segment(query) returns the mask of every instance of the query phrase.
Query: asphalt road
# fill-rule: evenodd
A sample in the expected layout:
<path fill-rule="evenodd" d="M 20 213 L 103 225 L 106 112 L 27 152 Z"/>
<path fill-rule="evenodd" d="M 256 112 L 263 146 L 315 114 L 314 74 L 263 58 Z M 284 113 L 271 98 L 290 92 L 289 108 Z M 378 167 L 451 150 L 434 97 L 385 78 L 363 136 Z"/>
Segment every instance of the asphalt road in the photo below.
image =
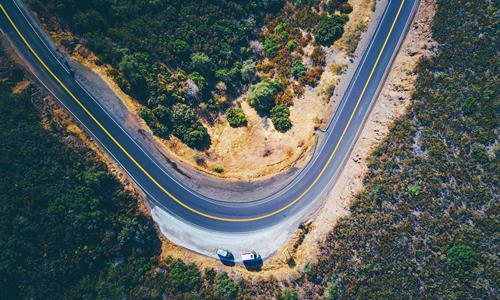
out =
<path fill-rule="evenodd" d="M 334 117 L 325 134 L 324 143 L 317 149 L 318 153 L 299 175 L 284 189 L 266 198 L 255 201 L 243 203 L 239 202 L 231 203 L 210 199 L 193 190 L 189 189 L 162 168 L 160 163 L 154 159 L 119 126 L 92 95 L 82 88 L 58 57 L 45 43 L 32 18 L 26 16 L 14 0 L 0 0 L 0 28 L 15 49 L 41 83 L 55 96 L 124 169 L 149 196 L 150 201 L 176 217 L 202 228 L 224 232 L 246 232 L 264 228 L 275 224 L 293 215 L 302 213 L 315 202 L 320 201 L 343 166 L 361 129 L 380 88 L 384 82 L 385 76 L 413 17 L 418 0 L 390 0 L 382 18 Z"/>

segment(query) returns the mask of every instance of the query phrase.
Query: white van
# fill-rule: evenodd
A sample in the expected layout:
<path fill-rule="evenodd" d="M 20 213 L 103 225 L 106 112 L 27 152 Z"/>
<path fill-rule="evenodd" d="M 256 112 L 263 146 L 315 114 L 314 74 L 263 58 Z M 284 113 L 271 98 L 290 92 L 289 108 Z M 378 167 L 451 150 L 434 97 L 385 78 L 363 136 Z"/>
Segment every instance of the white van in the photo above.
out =
<path fill-rule="evenodd" d="M 259 257 L 259 255 L 254 251 L 250 251 L 252 252 L 242 254 L 241 257 L 243 262 L 248 261 L 253 261 L 258 259 Z"/>

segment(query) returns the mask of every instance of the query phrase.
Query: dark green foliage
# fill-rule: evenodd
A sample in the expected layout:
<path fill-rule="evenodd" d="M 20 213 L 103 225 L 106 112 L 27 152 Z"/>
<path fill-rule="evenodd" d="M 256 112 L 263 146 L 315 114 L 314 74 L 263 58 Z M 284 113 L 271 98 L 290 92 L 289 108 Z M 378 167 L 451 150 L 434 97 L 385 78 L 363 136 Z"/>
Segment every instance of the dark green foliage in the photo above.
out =
<path fill-rule="evenodd" d="M 150 221 L 139 213 L 136 202 L 106 170 L 105 166 L 89 158 L 89 153 L 82 149 L 68 149 L 54 136 L 54 132 L 43 128 L 32 101 L 42 101 L 31 96 L 35 92 L 32 88 L 17 97 L 9 93 L 11 86 L 2 81 L 0 88 L 0 139 L 2 143 L 0 150 L 0 237 L 0 299 L 62 299 L 93 298 L 112 299 L 130 297 L 134 289 L 141 285 L 147 272 L 151 269 L 155 256 L 159 253 L 160 245 Z M 2 65 L 1 78 L 13 78 Z"/>
<path fill-rule="evenodd" d="M 459 268 L 463 270 L 468 270 L 473 268 L 476 264 L 477 260 L 475 251 L 470 247 L 466 245 L 462 244 L 458 244 L 451 247 L 446 253 L 446 255 L 450 261 L 454 266 Z"/>
<path fill-rule="evenodd" d="M 189 146 L 194 148 L 201 149 L 207 147 L 210 143 L 210 138 L 206 129 L 198 120 L 195 111 L 187 105 L 183 104 L 180 104 L 175 107 L 172 117 L 173 127 L 172 133 L 176 136 L 180 138 L 182 142 Z"/>
<path fill-rule="evenodd" d="M 289 110 L 286 106 L 282 104 L 277 104 L 271 111 L 271 118 L 276 129 L 281 132 L 285 132 L 291 128 L 292 126 L 291 122 L 289 118 L 290 115 Z"/>
<path fill-rule="evenodd" d="M 275 36 L 268 36 L 264 41 L 264 50 L 267 56 L 271 58 L 273 58 L 277 53 L 280 47 L 279 43 Z"/>
<path fill-rule="evenodd" d="M 320 22 L 318 28 L 314 32 L 314 36 L 317 43 L 324 46 L 329 46 L 333 44 L 337 40 L 341 37 L 344 31 L 344 24 L 347 22 L 348 18 L 343 15 L 341 16 L 335 15 L 331 16 L 325 16 Z"/>
<path fill-rule="evenodd" d="M 256 109 L 259 114 L 264 115 L 269 113 L 271 109 L 275 104 L 275 97 L 277 93 L 281 90 L 281 85 L 278 80 L 269 79 L 265 79 L 251 86 L 248 93 L 247 100 L 250 105 Z"/>
<path fill-rule="evenodd" d="M 245 62 L 244 60 L 241 70 L 241 77 L 244 82 L 252 82 L 255 77 L 256 71 L 256 65 L 255 61 L 251 60 L 246 60 Z"/>
<path fill-rule="evenodd" d="M 186 293 L 192 291 L 197 288 L 201 285 L 201 276 L 199 271 L 193 264 L 187 265 L 182 261 L 178 259 L 175 259 L 168 263 L 168 267 L 169 271 L 167 277 L 168 282 L 170 283 L 175 290 Z"/>
<path fill-rule="evenodd" d="M 423 190 L 419 187 L 421 186 L 416 185 L 412 185 L 408 187 L 408 191 L 412 197 L 417 197 L 422 191 Z"/>
<path fill-rule="evenodd" d="M 238 293 L 238 289 L 239 289 L 235 282 L 230 278 L 226 272 L 218 272 L 215 278 L 216 292 L 216 298 L 219 299 L 236 299 L 236 297 Z"/>
<path fill-rule="evenodd" d="M 292 63 L 292 75 L 297 79 L 299 79 L 304 76 L 307 72 L 306 66 L 303 64 L 301 60 L 297 60 Z"/>
<path fill-rule="evenodd" d="M 152 1 L 134 0 L 126 1 L 104 0 L 100 1 L 94 0 L 85 1 L 75 0 L 28 0 L 39 15 L 48 19 L 56 15 L 67 28 L 75 32 L 98 57 L 101 63 L 109 63 L 122 72 L 112 74 L 120 87 L 152 111 L 160 104 L 172 110 L 174 106 L 182 103 L 196 109 L 200 103 L 208 104 L 206 113 L 215 113 L 224 109 L 228 106 L 215 104 L 211 93 L 219 80 L 227 84 L 227 98 L 232 99 L 240 93 L 242 84 L 252 81 L 255 74 L 255 65 L 248 63 L 242 67 L 242 62 L 255 58 L 253 52 L 249 50 L 249 41 L 258 38 L 258 29 L 263 23 L 265 14 L 278 12 L 285 2 L 281 0 L 235 1 L 216 0 L 190 1 L 173 0 L 163 1 Z M 208 143 L 198 122 L 187 134 L 178 128 L 172 128 L 173 120 L 158 118 L 147 118 L 147 122 L 155 134 L 167 139 L 172 133 L 190 146 L 198 144 L 200 139 Z M 194 81 L 197 87 L 195 95 L 189 93 L 187 80 L 191 78 L 194 72 L 203 75 L 203 82 Z"/>
<path fill-rule="evenodd" d="M 281 293 L 279 299 L 282 300 L 298 300 L 298 296 L 296 291 L 292 288 L 285 288 Z"/>
<path fill-rule="evenodd" d="M 239 127 L 246 126 L 247 122 L 247 120 L 242 108 L 238 107 L 239 108 L 229 108 L 226 112 L 227 119 L 230 126 L 233 127 Z"/>
<path fill-rule="evenodd" d="M 191 57 L 191 60 L 192 68 L 200 72 L 201 73 L 207 74 L 210 70 L 212 62 L 209 56 L 204 53 L 200 52 L 196 52 L 198 53 L 194 53 Z"/>

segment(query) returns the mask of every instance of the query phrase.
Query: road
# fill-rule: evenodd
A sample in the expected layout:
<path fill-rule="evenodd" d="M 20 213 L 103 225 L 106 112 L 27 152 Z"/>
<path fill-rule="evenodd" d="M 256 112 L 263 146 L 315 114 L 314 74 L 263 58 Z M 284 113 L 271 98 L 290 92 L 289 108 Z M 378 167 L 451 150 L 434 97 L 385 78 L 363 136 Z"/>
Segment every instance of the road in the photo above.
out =
<path fill-rule="evenodd" d="M 99 103 L 99 99 L 95 99 L 81 86 L 58 56 L 48 46 L 37 30 L 33 19 L 25 16 L 15 0 L 0 0 L 0 28 L 34 75 L 71 113 L 123 168 L 146 193 L 150 201 L 175 217 L 198 227 L 221 232 L 249 232 L 275 225 L 292 216 L 303 213 L 314 204 L 321 200 L 330 187 L 332 182 L 340 172 L 365 121 L 383 83 L 388 70 L 411 21 L 419 0 L 390 0 L 377 28 L 335 115 L 325 133 L 324 142 L 317 148 L 318 153 L 299 175 L 285 188 L 280 191 L 260 200 L 248 202 L 227 202 L 209 198 L 189 188 L 173 176 L 121 127 Z"/>

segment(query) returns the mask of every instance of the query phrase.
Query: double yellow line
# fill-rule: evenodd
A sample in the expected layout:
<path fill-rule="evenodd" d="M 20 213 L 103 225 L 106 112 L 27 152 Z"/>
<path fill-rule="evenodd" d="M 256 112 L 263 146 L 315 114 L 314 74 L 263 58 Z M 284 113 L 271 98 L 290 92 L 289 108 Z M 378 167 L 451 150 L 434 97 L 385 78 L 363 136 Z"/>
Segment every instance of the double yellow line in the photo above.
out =
<path fill-rule="evenodd" d="M 287 209 L 293 205 L 301 199 L 311 190 L 321 177 L 332 160 L 338 149 L 349 127 L 368 86 L 394 28 L 401 11 L 406 0 L 402 0 L 401 4 L 387 36 L 362 91 L 358 99 L 354 109 L 343 131 L 341 136 L 336 145 L 327 162 L 318 175 L 308 188 L 300 195 L 288 204 L 273 212 L 261 216 L 249 218 L 227 218 L 210 215 L 197 210 L 189 206 L 174 196 L 166 189 L 133 157 L 130 154 L 96 118 L 53 72 L 39 56 L 30 45 L 11 18 L 2 4 L 0 4 L 0 8 L 17 33 L 29 50 L 41 64 L 45 69 L 68 94 L 103 131 L 124 153 L 145 175 L 169 197 L 184 208 L 196 214 L 210 219 L 229 222 L 247 222 L 260 220 L 274 216 Z"/>

